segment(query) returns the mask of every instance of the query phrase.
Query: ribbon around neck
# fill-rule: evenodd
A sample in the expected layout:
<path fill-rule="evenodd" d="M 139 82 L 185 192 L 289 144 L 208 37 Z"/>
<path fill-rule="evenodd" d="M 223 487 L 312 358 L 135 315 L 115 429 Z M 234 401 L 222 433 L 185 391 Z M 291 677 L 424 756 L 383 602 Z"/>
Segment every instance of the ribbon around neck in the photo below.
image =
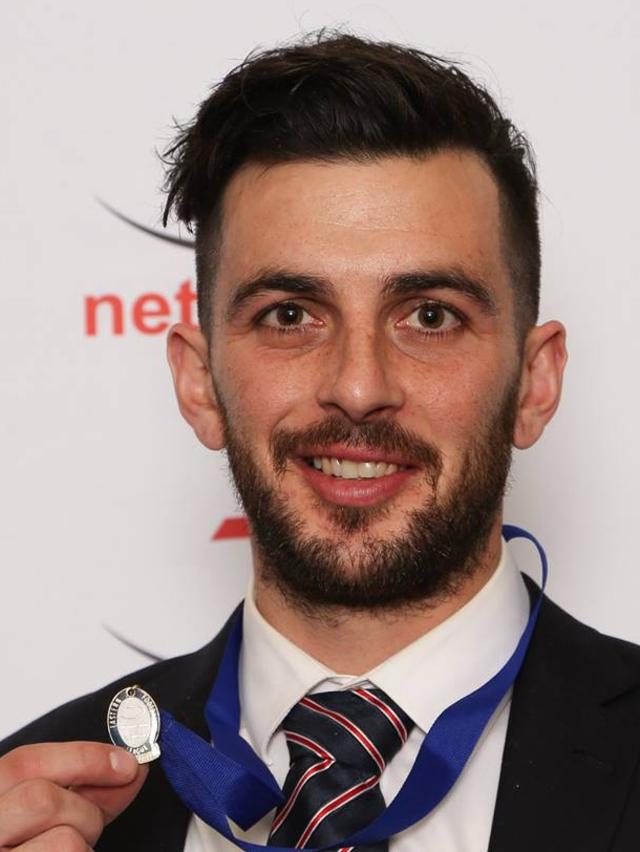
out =
<path fill-rule="evenodd" d="M 212 691 L 205 707 L 205 714 L 214 746 L 180 724 L 168 712 L 161 710 L 161 763 L 166 776 L 175 791 L 189 809 L 238 847 L 248 852 L 266 852 L 285 848 L 251 843 L 235 837 L 228 819 L 245 830 L 283 802 L 283 794 L 275 778 L 249 745 L 240 735 L 239 658 L 242 639 L 242 613 L 240 609 L 230 633 Z M 415 761 L 401 789 L 385 810 L 368 825 L 341 842 L 342 847 L 376 843 L 394 836 L 422 819 L 434 809 L 454 785 L 475 747 L 486 725 L 518 674 L 533 632 L 547 582 L 548 562 L 543 548 L 531 533 L 512 525 L 503 525 L 502 533 L 507 542 L 517 537 L 529 540 L 537 548 L 542 568 L 542 589 L 532 607 L 528 622 L 514 651 L 503 667 L 485 684 L 452 704 L 441 713 L 425 736 Z M 310 852 L 336 848 L 332 846 L 314 847 Z"/>

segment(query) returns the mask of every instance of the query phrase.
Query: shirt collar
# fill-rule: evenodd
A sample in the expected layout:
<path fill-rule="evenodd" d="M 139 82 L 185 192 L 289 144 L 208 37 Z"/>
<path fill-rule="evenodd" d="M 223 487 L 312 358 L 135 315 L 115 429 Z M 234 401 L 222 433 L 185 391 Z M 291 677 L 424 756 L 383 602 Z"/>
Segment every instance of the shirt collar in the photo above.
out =
<path fill-rule="evenodd" d="M 239 683 L 241 714 L 241 727 L 245 729 L 251 743 L 259 755 L 265 759 L 269 741 L 291 708 L 306 694 L 333 674 L 331 670 L 299 648 L 272 627 L 259 612 L 254 602 L 253 583 L 251 578 L 243 609 L 243 636 L 239 665 Z"/>
<path fill-rule="evenodd" d="M 252 584 L 246 599 L 243 616 L 243 639 L 239 671 L 242 724 L 253 746 L 264 760 L 270 740 L 291 708 L 306 694 L 324 688 L 348 688 L 358 683 L 367 683 L 384 690 L 425 733 L 444 709 L 483 684 L 500 669 L 512 654 L 529 618 L 529 597 L 521 577 L 503 540 L 500 561 L 493 575 L 470 601 L 439 625 L 364 675 L 354 676 L 336 674 L 281 635 L 261 616 L 254 602 Z"/>

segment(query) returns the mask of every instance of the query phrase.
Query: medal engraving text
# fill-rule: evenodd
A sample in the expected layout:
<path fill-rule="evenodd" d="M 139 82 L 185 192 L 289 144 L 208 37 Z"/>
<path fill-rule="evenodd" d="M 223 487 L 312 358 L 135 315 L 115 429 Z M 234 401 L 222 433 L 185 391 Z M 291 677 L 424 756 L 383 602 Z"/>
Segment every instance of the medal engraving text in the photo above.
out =
<path fill-rule="evenodd" d="M 160 727 L 160 718 L 157 706 L 149 694 L 136 685 L 118 691 L 111 702 L 108 710 L 107 721 L 109 736 L 114 744 L 125 748 L 136 757 L 139 763 L 149 762 L 160 756 L 160 749 L 157 743 Z"/>

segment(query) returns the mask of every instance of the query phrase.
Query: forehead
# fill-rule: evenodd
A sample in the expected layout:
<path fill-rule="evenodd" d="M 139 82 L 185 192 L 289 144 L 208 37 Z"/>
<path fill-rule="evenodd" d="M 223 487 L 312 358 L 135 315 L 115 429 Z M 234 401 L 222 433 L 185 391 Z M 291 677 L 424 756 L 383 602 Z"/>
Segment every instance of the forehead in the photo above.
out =
<path fill-rule="evenodd" d="M 407 270 L 455 266 L 495 284 L 496 290 L 505 285 L 507 275 L 501 252 L 499 191 L 490 170 L 478 156 L 469 152 L 443 151 L 423 158 L 387 157 L 365 162 L 343 161 L 331 162 L 303 161 L 267 166 L 252 164 L 243 167 L 229 183 L 224 199 L 217 281 L 222 291 L 268 267 L 317 274 L 336 282 L 372 281 Z"/>

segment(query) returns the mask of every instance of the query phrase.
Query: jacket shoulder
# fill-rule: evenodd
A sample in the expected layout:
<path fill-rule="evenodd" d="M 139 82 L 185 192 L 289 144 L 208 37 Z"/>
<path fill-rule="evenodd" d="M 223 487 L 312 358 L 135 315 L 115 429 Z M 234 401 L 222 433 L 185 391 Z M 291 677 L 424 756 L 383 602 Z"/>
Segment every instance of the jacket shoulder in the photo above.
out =
<path fill-rule="evenodd" d="M 109 704 L 116 692 L 128 685 L 136 683 L 149 692 L 161 707 L 169 711 L 179 721 L 203 737 L 207 736 L 204 708 L 220 663 L 228 632 L 237 614 L 237 609 L 218 635 L 205 647 L 193 653 L 159 662 L 131 673 L 94 692 L 76 699 L 43 716 L 0 743 L 0 755 L 19 746 L 37 742 L 79 740 L 108 741 L 106 715 Z M 124 849 L 134 849 L 138 852 L 178 852 L 184 848 L 189 812 L 171 788 L 157 760 L 150 765 L 148 778 L 136 798 L 119 817 L 107 826 L 96 845 L 96 852 L 120 852 Z"/>
<path fill-rule="evenodd" d="M 0 742 L 0 755 L 20 745 L 42 742 L 60 742 L 70 740 L 93 740 L 108 741 L 106 723 L 106 709 L 114 695 L 125 686 L 144 681 L 154 681 L 175 663 L 179 663 L 180 658 L 157 663 L 128 674 L 97 690 L 74 699 L 52 710 L 28 724 L 4 740 Z M 102 716 L 104 723 L 100 728 L 96 723 L 96 716 Z"/>
<path fill-rule="evenodd" d="M 545 596 L 521 671 L 515 679 L 490 844 L 490 852 L 508 852 L 517 847 L 519 852 L 580 850 L 586 852 L 637 850 L 640 833 L 640 790 L 638 774 L 640 743 L 640 648 L 631 642 L 608 636 L 578 621 Z M 538 587 L 530 580 L 525 580 L 533 600 L 541 593 Z"/>
<path fill-rule="evenodd" d="M 539 665 L 534 665 L 537 675 L 543 667 L 551 675 L 556 675 L 579 690 L 583 689 L 591 694 L 598 693 L 601 701 L 608 701 L 626 694 L 640 699 L 640 646 L 632 642 L 602 633 L 578 620 L 544 595 L 529 653 Z M 528 578 L 527 585 L 533 597 L 540 590 Z"/>
<path fill-rule="evenodd" d="M 127 686 L 137 684 L 150 693 L 157 704 L 194 728 L 203 732 L 202 711 L 213 682 L 223 650 L 231 618 L 219 634 L 208 644 L 195 652 L 157 662 L 127 674 L 91 693 L 81 696 L 58 707 L 32 722 L 0 742 L 0 756 L 18 746 L 41 742 L 59 742 L 77 740 L 109 741 L 106 721 L 109 704 L 116 693 Z"/>

